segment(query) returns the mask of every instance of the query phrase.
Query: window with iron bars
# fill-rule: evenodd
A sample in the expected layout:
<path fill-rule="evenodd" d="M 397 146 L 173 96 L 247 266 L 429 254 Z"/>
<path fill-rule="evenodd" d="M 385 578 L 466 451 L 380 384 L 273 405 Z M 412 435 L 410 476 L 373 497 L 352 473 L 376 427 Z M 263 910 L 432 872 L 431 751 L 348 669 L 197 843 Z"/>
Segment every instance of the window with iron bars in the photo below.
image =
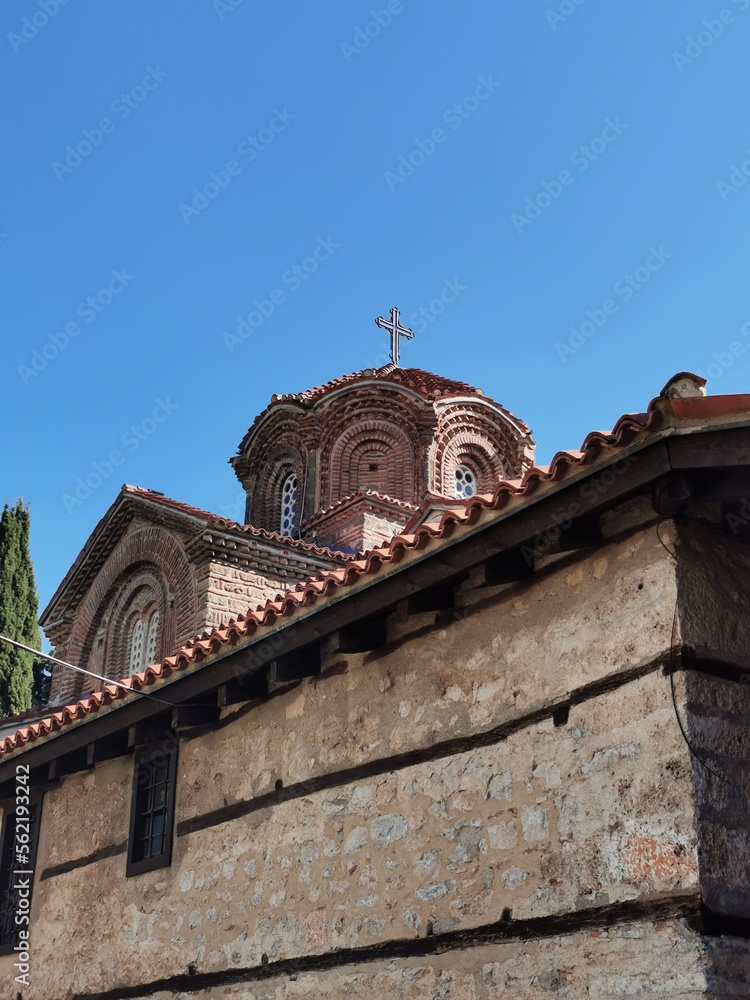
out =
<path fill-rule="evenodd" d="M 12 802 L 5 809 L 0 837 L 0 954 L 11 954 L 19 941 L 19 933 L 21 929 L 28 931 L 30 926 L 25 922 L 18 923 L 16 917 L 29 916 L 33 884 L 41 814 L 41 798 L 37 797 L 30 802 L 28 815 L 17 816 Z M 20 886 L 29 891 L 22 909 L 19 894 Z M 18 852 L 22 840 L 16 836 L 19 832 L 23 834 L 23 852 Z"/>
<path fill-rule="evenodd" d="M 174 733 L 168 731 L 163 739 L 143 746 L 136 751 L 134 763 L 134 773 L 127 869 L 128 876 L 170 865 L 171 861 L 174 814 L 175 788 L 178 740 Z"/>

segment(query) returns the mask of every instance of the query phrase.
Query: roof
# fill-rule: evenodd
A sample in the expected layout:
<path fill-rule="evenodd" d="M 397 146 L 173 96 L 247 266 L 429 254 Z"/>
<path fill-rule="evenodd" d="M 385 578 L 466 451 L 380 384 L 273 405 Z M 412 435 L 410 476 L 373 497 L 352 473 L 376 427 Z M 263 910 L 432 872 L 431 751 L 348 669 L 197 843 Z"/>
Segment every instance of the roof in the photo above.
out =
<path fill-rule="evenodd" d="M 151 505 L 202 525 L 212 525 L 223 531 L 237 532 L 263 542 L 291 547 L 308 553 L 313 557 L 339 562 L 352 557 L 347 554 L 320 547 L 311 543 L 285 536 L 249 525 L 242 524 L 190 505 L 167 497 L 161 492 L 124 483 L 117 498 L 96 526 L 40 616 L 40 622 L 44 623 L 53 609 L 76 576 L 84 572 L 86 579 L 96 572 L 109 554 L 121 532 L 118 527 L 122 528 L 128 521 L 128 516 L 122 512 L 125 506 L 134 504 Z M 105 536 L 110 534 L 114 536 L 108 543 Z"/>
<path fill-rule="evenodd" d="M 460 509 L 443 511 L 438 521 L 420 525 L 412 534 L 395 536 L 389 543 L 353 559 L 343 568 L 318 574 L 258 608 L 192 640 L 169 657 L 124 681 L 125 689 L 108 685 L 102 691 L 53 712 L 47 718 L 24 727 L 0 743 L 0 759 L 66 727 L 84 721 L 101 710 L 129 697 L 128 687 L 136 691 L 167 681 L 170 677 L 241 645 L 283 619 L 292 623 L 297 610 L 326 605 L 327 599 L 340 596 L 341 591 L 367 584 L 371 578 L 400 562 L 408 552 L 428 550 L 450 539 L 460 528 L 474 526 L 483 516 L 501 511 L 516 500 L 515 510 L 523 509 L 545 485 L 558 483 L 600 466 L 599 458 L 614 458 L 634 443 L 645 444 L 656 437 L 663 427 L 668 434 L 676 429 L 689 432 L 708 423 L 708 429 L 750 423 L 750 395 L 682 398 L 667 398 L 663 394 L 650 403 L 646 413 L 622 415 L 610 432 L 590 432 L 578 450 L 557 452 L 548 467 L 531 467 L 521 479 L 500 482 L 492 494 L 478 495 L 466 501 Z"/>
<path fill-rule="evenodd" d="M 395 508 L 409 514 L 416 512 L 419 508 L 415 505 L 403 500 L 398 499 L 369 488 L 361 487 L 353 493 L 347 495 L 324 507 L 302 522 L 302 527 L 306 529 L 312 525 L 324 519 L 343 508 L 359 502 L 371 502 L 384 509 L 391 509 Z"/>
<path fill-rule="evenodd" d="M 310 402 L 314 402 L 336 390 L 363 381 L 377 380 L 405 387 L 427 398 L 438 398 L 443 396 L 468 395 L 483 396 L 482 390 L 463 382 L 418 369 L 401 367 L 389 364 L 377 369 L 369 369 L 345 375 L 321 385 L 297 394 L 293 398 Z"/>
<path fill-rule="evenodd" d="M 341 553 L 312 543 L 286 536 L 248 524 L 241 524 L 189 505 L 169 498 L 158 492 L 148 489 L 124 484 L 123 493 L 151 501 L 172 510 L 227 530 L 240 532 L 247 536 L 274 542 L 279 542 L 286 546 L 292 546 L 321 556 L 341 558 Z"/>
<path fill-rule="evenodd" d="M 434 401 L 454 397 L 476 397 L 501 411 L 522 434 L 530 435 L 529 427 L 503 406 L 484 394 L 482 390 L 466 383 L 414 368 L 403 368 L 389 364 L 380 368 L 363 370 L 339 377 L 324 384 L 298 393 L 273 395 L 270 403 L 255 419 L 239 445 L 238 455 L 244 451 L 253 432 L 273 410 L 285 404 L 293 403 L 305 408 L 312 408 L 332 394 L 355 385 L 366 383 L 377 383 L 396 386 L 414 392 L 426 400 Z"/>

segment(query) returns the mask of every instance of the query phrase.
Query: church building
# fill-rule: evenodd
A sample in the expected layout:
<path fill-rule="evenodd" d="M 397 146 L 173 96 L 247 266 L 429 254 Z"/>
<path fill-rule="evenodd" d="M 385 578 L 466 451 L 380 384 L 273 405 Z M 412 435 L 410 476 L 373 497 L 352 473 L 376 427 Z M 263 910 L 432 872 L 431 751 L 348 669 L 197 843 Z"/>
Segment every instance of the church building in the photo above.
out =
<path fill-rule="evenodd" d="M 475 386 L 399 364 L 399 339 L 408 336 L 395 309 L 381 324 L 392 334 L 392 363 L 274 398 L 246 431 L 230 464 L 247 498 L 242 525 L 140 486 L 123 485 L 39 619 L 56 657 L 49 710 L 0 722 L 0 995 L 22 1000 L 273 1000 L 368 998 L 491 1000 L 546 997 L 750 997 L 750 801 L 750 395 L 707 396 L 702 378 L 681 372 L 644 408 L 539 467 L 529 426 Z"/>

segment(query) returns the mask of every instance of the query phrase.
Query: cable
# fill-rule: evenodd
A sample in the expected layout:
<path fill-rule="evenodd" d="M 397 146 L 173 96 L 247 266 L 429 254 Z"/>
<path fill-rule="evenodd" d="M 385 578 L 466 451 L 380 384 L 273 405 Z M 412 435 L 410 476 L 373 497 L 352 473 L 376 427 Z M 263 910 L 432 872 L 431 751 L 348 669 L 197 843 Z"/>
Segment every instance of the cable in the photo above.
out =
<path fill-rule="evenodd" d="M 692 756 L 701 763 L 708 772 L 731 786 L 732 782 L 722 774 L 713 770 L 692 745 L 679 712 L 676 696 L 674 678 L 676 670 L 675 661 L 675 654 L 679 599 L 676 595 L 670 642 L 670 685 L 671 695 L 675 716 L 682 736 Z M 677 555 L 664 541 L 661 536 L 660 529 L 664 521 L 673 519 L 668 517 L 657 523 L 656 532 L 659 542 L 675 562 L 677 562 Z"/>
<path fill-rule="evenodd" d="M 104 682 L 108 686 L 113 686 L 124 689 L 129 693 L 133 693 L 171 707 L 177 707 L 175 703 L 167 701 L 151 694 L 137 689 L 120 681 L 110 679 L 96 673 L 72 664 L 40 651 L 36 650 L 29 646 L 0 634 L 0 640 L 34 655 L 66 668 Z"/>
<path fill-rule="evenodd" d="M 677 562 L 677 555 L 664 541 L 661 536 L 660 529 L 664 522 L 673 518 L 667 517 L 658 522 L 656 526 L 656 532 L 658 540 L 674 561 Z"/>
<path fill-rule="evenodd" d="M 297 519 L 297 539 L 302 540 L 301 526 L 305 513 L 305 503 L 308 477 L 309 473 L 310 453 L 309 448 L 306 455 L 304 477 L 302 487 L 300 507 Z"/>

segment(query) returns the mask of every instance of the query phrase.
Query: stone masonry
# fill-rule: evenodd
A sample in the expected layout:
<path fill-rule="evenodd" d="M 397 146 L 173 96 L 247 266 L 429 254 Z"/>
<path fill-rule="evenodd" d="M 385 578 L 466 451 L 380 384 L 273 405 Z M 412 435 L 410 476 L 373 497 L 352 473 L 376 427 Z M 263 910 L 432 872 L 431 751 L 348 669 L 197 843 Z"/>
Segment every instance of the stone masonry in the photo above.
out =
<path fill-rule="evenodd" d="M 745 789 L 750 710 L 748 687 L 686 670 L 668 677 L 676 604 L 679 642 L 708 635 L 695 618 L 696 601 L 721 601 L 749 560 L 719 552 L 707 577 L 700 567 L 711 528 L 681 530 L 655 516 L 646 499 L 627 503 L 607 516 L 601 545 L 539 559 L 533 580 L 487 587 L 476 573 L 464 583 L 451 612 L 411 614 L 402 606 L 390 616 L 386 646 L 366 654 L 340 654 L 334 638 L 325 649 L 321 676 L 281 686 L 270 699 L 225 709 L 220 727 L 181 741 L 173 865 L 126 880 L 124 855 L 132 780 L 132 762 L 125 756 L 69 778 L 47 793 L 34 907 L 34 978 L 22 1000 L 107 997 L 195 997 L 276 1000 L 321 997 L 482 998 L 669 996 L 682 999 L 746 997 L 750 955 L 742 939 L 700 933 L 701 894 L 720 911 L 749 919 L 750 902 L 740 868 L 747 859 L 748 802 L 715 782 L 690 752 L 675 718 L 675 705 L 700 752 Z M 1 958 L 0 976 L 10 976 L 10 958 Z M 733 833 L 716 825 L 731 813 Z"/>

